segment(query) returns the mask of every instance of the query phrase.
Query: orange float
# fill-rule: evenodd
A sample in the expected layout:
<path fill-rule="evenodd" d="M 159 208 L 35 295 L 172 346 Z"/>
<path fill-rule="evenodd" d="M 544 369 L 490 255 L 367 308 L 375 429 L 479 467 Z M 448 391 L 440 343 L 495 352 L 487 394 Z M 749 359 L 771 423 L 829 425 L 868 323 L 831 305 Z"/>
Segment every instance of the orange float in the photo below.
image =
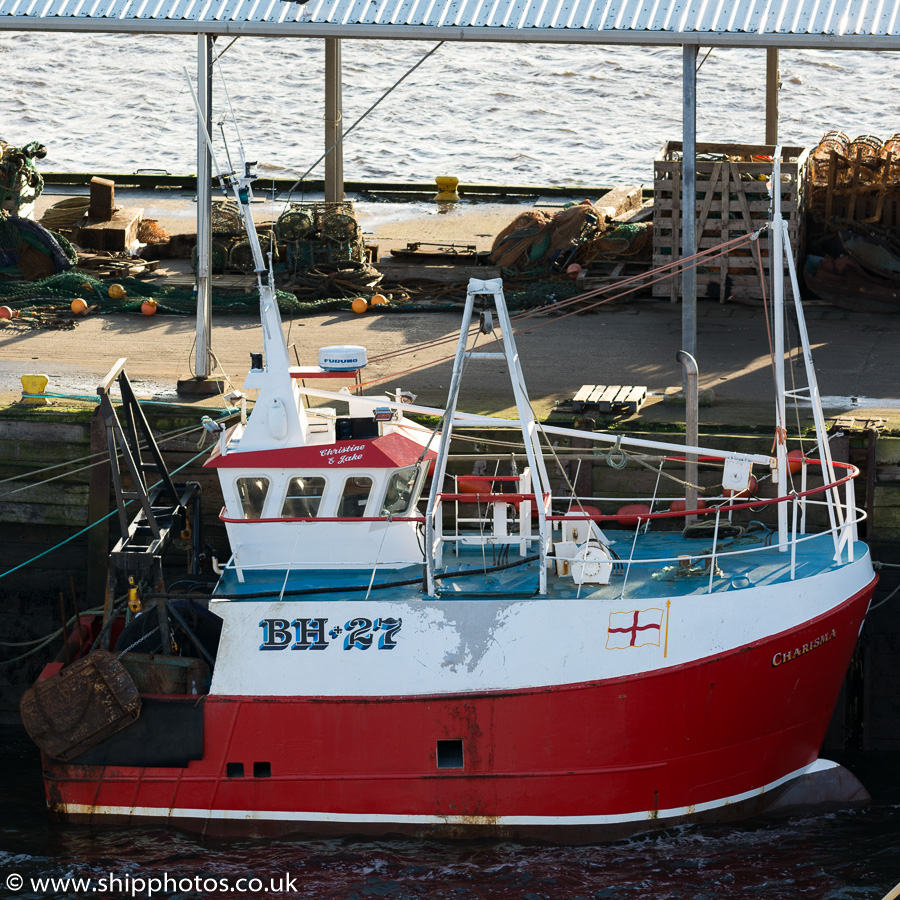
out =
<path fill-rule="evenodd" d="M 158 305 L 156 301 L 152 299 L 146 299 L 141 306 L 142 315 L 149 316 L 155 315 L 157 311 Z"/>
<path fill-rule="evenodd" d="M 789 473 L 794 474 L 800 471 L 804 463 L 805 458 L 802 450 L 798 448 L 790 451 L 787 454 L 787 464 Z"/>
<path fill-rule="evenodd" d="M 14 316 L 13 310 L 7 306 L 0 306 L 0 319 L 12 319 Z"/>
<path fill-rule="evenodd" d="M 372 306 L 381 305 L 389 305 L 389 301 L 387 297 L 381 294 L 374 294 L 368 304 Z"/>
<path fill-rule="evenodd" d="M 758 482 L 755 476 L 751 475 L 748 483 L 748 487 L 741 491 L 736 491 L 732 489 L 725 489 L 723 492 L 724 496 L 735 499 L 745 498 L 753 495 L 756 493 L 758 486 Z"/>
<path fill-rule="evenodd" d="M 352 301 L 351 308 L 354 313 L 359 314 L 365 313 L 368 308 L 368 303 L 363 297 L 357 297 Z"/>
<path fill-rule="evenodd" d="M 685 499 L 671 501 L 670 510 L 672 512 L 685 512 L 687 508 Z M 707 507 L 706 501 L 698 496 L 695 509 L 706 509 Z"/>
<path fill-rule="evenodd" d="M 71 311 L 76 315 L 83 315 L 87 310 L 88 306 L 86 302 L 83 298 L 74 298 L 71 304 Z"/>
<path fill-rule="evenodd" d="M 645 521 L 651 511 L 649 505 L 645 504 L 628 504 L 621 507 L 617 510 L 616 515 L 624 517 L 616 520 L 617 525 L 623 527 L 636 527 L 639 523 L 639 519 Z"/>

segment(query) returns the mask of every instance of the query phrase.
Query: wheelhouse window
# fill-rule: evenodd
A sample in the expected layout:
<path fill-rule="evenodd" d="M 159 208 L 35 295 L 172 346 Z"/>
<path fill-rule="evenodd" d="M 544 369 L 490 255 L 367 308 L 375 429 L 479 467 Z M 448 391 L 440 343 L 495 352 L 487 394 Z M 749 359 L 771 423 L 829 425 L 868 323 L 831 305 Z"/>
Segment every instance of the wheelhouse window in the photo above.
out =
<path fill-rule="evenodd" d="M 287 490 L 281 514 L 284 518 L 305 518 L 317 516 L 322 499 L 326 483 L 324 478 L 316 476 L 297 476 L 290 479 Z"/>
<path fill-rule="evenodd" d="M 259 476 L 245 477 L 236 479 L 236 488 L 241 507 L 243 518 L 248 519 L 261 519 L 269 486 L 269 479 Z"/>
<path fill-rule="evenodd" d="M 344 486 L 343 492 L 338 505 L 337 513 L 339 517 L 352 518 L 365 516 L 366 509 L 374 481 L 369 477 L 349 477 Z"/>
<path fill-rule="evenodd" d="M 408 514 L 418 498 L 416 489 L 419 472 L 419 467 L 414 465 L 396 471 L 389 479 L 382 506 L 381 515 L 402 516 Z"/>

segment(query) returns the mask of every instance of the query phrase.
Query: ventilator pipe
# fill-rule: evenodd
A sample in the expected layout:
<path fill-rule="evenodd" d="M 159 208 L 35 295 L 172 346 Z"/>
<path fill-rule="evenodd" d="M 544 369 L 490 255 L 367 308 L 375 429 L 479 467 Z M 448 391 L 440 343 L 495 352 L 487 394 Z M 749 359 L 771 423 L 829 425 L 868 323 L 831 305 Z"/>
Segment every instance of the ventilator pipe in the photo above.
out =
<path fill-rule="evenodd" d="M 676 354 L 676 360 L 683 366 L 684 382 L 686 442 L 687 446 L 697 446 L 698 440 L 699 402 L 698 388 L 699 372 L 696 361 L 691 354 L 680 349 Z M 686 509 L 697 509 L 697 485 L 698 470 L 696 454 L 686 454 L 685 461 L 686 501 Z M 686 524 L 696 521 L 697 516 L 686 516 Z"/>

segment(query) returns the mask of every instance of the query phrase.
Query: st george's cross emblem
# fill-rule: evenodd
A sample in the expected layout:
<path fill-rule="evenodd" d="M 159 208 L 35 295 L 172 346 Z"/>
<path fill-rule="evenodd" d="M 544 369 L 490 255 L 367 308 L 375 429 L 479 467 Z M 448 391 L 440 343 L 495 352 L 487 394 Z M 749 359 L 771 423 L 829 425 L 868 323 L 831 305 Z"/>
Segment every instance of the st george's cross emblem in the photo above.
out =
<path fill-rule="evenodd" d="M 607 649 L 624 649 L 649 645 L 660 646 L 660 640 L 664 610 L 656 608 L 652 609 L 610 613 L 607 641 L 606 645 Z"/>

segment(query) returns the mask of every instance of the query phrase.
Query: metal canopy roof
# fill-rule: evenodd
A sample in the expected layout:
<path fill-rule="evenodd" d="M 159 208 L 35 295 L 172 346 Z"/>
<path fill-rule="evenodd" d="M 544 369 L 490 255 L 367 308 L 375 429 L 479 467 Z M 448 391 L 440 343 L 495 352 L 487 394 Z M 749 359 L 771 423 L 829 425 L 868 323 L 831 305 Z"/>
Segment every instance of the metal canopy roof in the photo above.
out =
<path fill-rule="evenodd" d="M 580 43 L 617 43 L 659 45 L 697 44 L 716 46 L 900 50 L 900 2 L 896 0 L 311 0 L 305 5 L 289 0 L 0 0 L 0 30 L 154 33 L 194 33 L 272 36 Z"/>

